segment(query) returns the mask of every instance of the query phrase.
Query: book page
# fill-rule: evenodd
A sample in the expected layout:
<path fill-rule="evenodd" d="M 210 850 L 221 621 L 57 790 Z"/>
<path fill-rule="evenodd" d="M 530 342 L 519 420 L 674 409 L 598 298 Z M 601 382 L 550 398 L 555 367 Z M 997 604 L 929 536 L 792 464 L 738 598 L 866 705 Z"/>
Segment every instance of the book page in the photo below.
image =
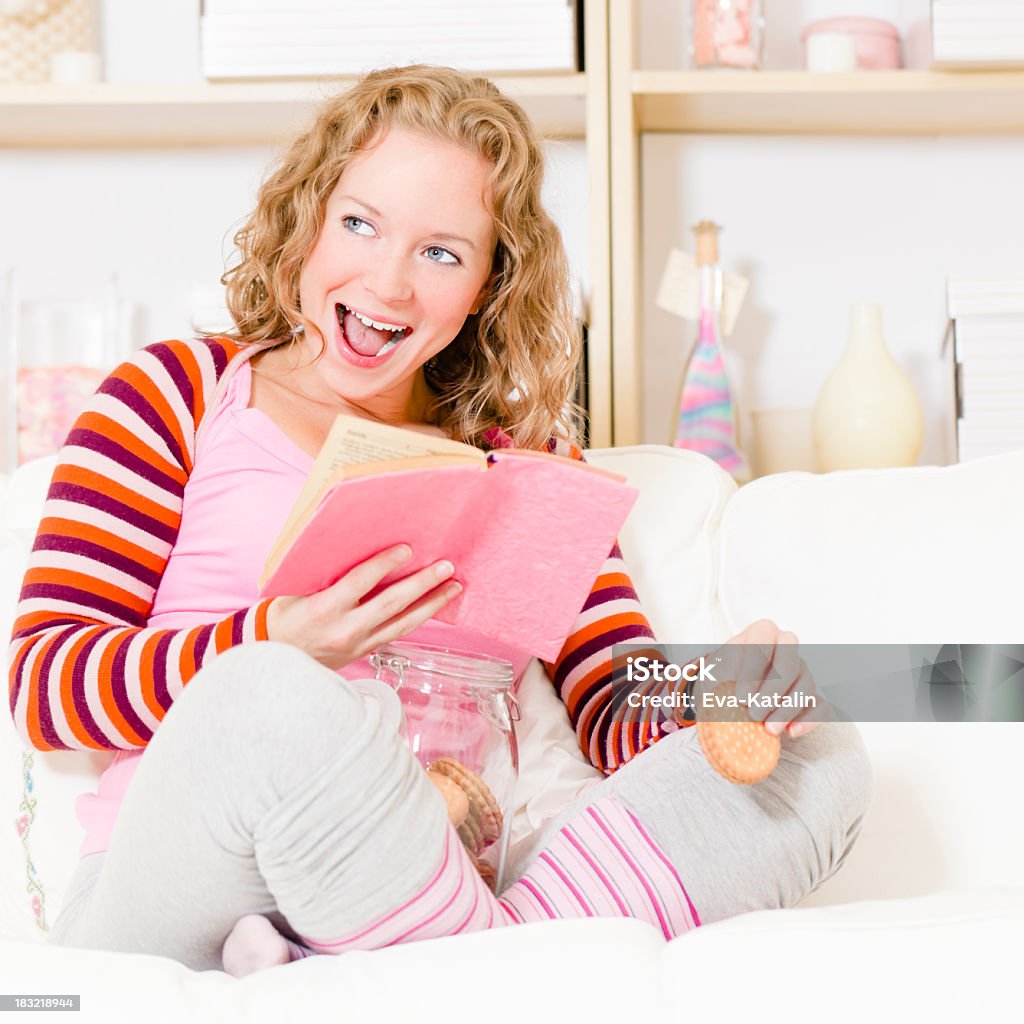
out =
<path fill-rule="evenodd" d="M 332 472 L 338 466 L 395 459 L 428 454 L 457 453 L 478 453 L 478 448 L 448 439 L 346 415 L 339 413 L 321 451 L 321 455 Z"/>

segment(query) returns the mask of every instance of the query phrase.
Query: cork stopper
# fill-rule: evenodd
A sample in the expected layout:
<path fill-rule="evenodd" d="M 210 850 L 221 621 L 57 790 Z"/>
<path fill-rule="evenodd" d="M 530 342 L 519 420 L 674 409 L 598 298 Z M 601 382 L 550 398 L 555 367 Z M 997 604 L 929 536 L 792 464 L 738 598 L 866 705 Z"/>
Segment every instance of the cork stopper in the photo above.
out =
<path fill-rule="evenodd" d="M 718 263 L 718 233 L 720 229 L 718 225 L 711 221 L 703 220 L 696 225 L 693 229 L 696 234 L 696 265 L 701 266 L 713 265 Z"/>

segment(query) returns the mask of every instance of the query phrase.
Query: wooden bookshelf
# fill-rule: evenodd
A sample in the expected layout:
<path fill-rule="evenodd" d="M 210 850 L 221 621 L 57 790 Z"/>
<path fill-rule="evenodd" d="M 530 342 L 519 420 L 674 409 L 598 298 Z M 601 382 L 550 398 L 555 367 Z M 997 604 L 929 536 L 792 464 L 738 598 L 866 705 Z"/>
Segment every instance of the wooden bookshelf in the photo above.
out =
<path fill-rule="evenodd" d="M 81 86 L 41 85 L 0 85 L 0 147 L 129 147 L 214 146 L 277 143 L 291 136 L 309 117 L 316 102 L 346 87 L 351 78 L 310 82 L 189 83 L 165 85 L 105 83 Z M 521 103 L 541 131 L 549 137 L 583 138 L 586 130 L 586 75 L 568 73 L 545 75 L 512 75 L 495 79 L 498 85 Z"/>
<path fill-rule="evenodd" d="M 801 71 L 738 73 L 633 70 L 630 77 L 638 131 L 708 133 L 784 133 L 908 135 L 1024 132 L 1024 71 L 980 72 L 882 71 L 835 74 L 811 74 Z"/>

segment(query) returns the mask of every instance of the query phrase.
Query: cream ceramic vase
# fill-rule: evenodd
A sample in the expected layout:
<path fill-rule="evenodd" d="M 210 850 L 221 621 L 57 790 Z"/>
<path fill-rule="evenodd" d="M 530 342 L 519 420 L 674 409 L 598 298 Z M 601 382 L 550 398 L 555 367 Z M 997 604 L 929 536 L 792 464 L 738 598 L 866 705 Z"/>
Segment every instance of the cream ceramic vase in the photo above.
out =
<path fill-rule="evenodd" d="M 908 376 L 893 358 L 885 344 L 881 329 L 881 309 L 875 304 L 857 304 L 851 308 L 849 340 L 840 363 L 828 377 L 816 402 L 813 421 L 814 442 L 822 470 L 911 466 L 916 463 L 923 443 L 924 425 L 921 404 Z"/>

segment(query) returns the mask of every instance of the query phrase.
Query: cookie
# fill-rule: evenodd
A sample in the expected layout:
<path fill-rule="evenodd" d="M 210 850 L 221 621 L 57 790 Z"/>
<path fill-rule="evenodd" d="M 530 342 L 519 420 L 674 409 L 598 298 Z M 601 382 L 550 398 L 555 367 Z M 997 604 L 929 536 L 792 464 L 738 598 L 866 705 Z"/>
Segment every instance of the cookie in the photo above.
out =
<path fill-rule="evenodd" d="M 454 827 L 459 830 L 470 813 L 469 800 L 465 793 L 454 780 L 445 775 L 428 770 L 427 775 L 430 780 L 438 789 L 445 800 L 447 807 L 449 819 Z"/>
<path fill-rule="evenodd" d="M 495 870 L 489 862 L 476 857 L 475 864 L 478 872 L 484 882 L 492 893 L 496 893 L 496 882 L 497 878 Z"/>
<path fill-rule="evenodd" d="M 460 838 L 472 855 L 477 856 L 485 850 L 502 834 L 503 816 L 491 791 L 479 776 L 452 758 L 439 758 L 429 765 L 428 772 L 450 779 L 459 787 L 468 799 L 469 812 L 464 820 L 457 828 Z"/>
<path fill-rule="evenodd" d="M 697 722 L 697 735 L 708 762 L 721 775 L 730 782 L 741 784 L 753 784 L 767 777 L 775 768 L 781 752 L 781 737 L 770 734 L 762 722 L 752 721 L 745 706 L 717 708 L 713 720 L 701 719 Z M 719 695 L 735 694 L 735 683 L 719 683 L 712 692 Z"/>

